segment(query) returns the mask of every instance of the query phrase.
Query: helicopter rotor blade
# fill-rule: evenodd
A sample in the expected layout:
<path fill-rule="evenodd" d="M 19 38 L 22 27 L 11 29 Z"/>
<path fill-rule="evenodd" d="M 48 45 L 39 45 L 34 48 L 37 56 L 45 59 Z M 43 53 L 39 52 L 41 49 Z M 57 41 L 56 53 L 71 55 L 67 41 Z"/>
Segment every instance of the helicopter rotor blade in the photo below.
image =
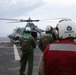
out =
<path fill-rule="evenodd" d="M 69 18 L 52 18 L 50 19 L 42 19 L 39 21 L 47 21 L 56 20 L 67 19 Z"/>
<path fill-rule="evenodd" d="M 20 22 L 5 22 L 8 23 L 22 23 Z"/>
<path fill-rule="evenodd" d="M 28 20 L 30 19 L 26 20 L 22 20 L 21 18 L 20 22 L 38 22 L 40 20 Z"/>
<path fill-rule="evenodd" d="M 26 20 L 24 19 L 10 19 L 0 18 L 0 20 L 6 20 L 13 21 L 24 22 L 38 22 L 40 20 L 34 20 L 30 19 L 30 18 Z"/>
<path fill-rule="evenodd" d="M 0 18 L 0 20 L 4 20 L 15 21 L 19 21 L 19 19 L 12 19 Z"/>
<path fill-rule="evenodd" d="M 0 20 L 4 20 L 15 21 L 13 22 L 7 22 L 10 23 L 14 23 L 27 22 L 34 22 L 45 21 L 45 22 L 52 21 L 60 20 L 65 19 L 69 19 L 67 18 L 57 18 L 45 19 L 39 19 L 33 20 L 30 18 L 26 20 L 24 19 L 12 19 L 0 18 Z"/>

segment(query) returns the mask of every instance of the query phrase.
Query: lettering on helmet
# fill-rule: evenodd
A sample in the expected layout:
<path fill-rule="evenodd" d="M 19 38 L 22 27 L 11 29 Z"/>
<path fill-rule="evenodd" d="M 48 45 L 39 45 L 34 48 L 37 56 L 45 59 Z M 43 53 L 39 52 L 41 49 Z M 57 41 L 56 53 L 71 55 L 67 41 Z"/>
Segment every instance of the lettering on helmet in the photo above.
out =
<path fill-rule="evenodd" d="M 67 29 L 67 31 L 72 31 L 72 27 L 70 26 L 68 26 Z"/>
<path fill-rule="evenodd" d="M 67 33 L 74 33 L 74 31 L 72 31 L 72 27 L 70 26 L 69 26 L 65 29 L 68 30 L 64 32 Z"/>

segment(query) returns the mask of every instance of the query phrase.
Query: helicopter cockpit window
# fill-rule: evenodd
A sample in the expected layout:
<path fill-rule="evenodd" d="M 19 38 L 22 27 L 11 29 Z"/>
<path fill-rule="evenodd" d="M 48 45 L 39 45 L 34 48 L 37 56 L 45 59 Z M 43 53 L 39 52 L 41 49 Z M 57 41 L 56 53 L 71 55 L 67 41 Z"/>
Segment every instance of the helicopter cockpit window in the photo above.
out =
<path fill-rule="evenodd" d="M 20 33 L 22 31 L 19 29 L 18 28 L 17 33 Z"/>
<path fill-rule="evenodd" d="M 19 29 L 15 29 L 14 32 L 19 33 L 22 31 Z"/>

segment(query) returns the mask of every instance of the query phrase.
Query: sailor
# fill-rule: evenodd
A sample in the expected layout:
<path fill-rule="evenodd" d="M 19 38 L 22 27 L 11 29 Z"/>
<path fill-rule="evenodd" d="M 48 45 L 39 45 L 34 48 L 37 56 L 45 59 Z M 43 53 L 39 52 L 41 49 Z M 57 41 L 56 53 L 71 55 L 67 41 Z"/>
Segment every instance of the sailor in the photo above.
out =
<path fill-rule="evenodd" d="M 47 46 L 42 54 L 41 58 L 40 59 L 39 66 L 39 70 L 38 75 L 76 75 L 76 42 L 75 44 L 74 40 L 76 37 L 76 24 L 72 21 L 69 19 L 66 19 L 59 21 L 57 25 L 58 35 L 59 41 L 53 43 L 48 45 Z"/>
<path fill-rule="evenodd" d="M 28 27 L 26 27 L 26 28 L 23 35 L 22 36 L 21 38 L 20 36 L 20 42 L 22 54 L 20 62 L 20 68 L 19 72 L 20 70 L 20 75 L 25 75 L 24 71 L 25 73 L 26 70 L 26 65 L 28 60 L 28 68 L 27 75 L 32 75 L 33 70 L 33 66 L 34 54 L 34 49 L 36 46 L 35 40 L 32 36 L 31 33 L 31 29 Z"/>
<path fill-rule="evenodd" d="M 41 51 L 43 52 L 46 46 L 47 46 L 47 44 L 52 43 L 56 40 L 54 38 L 55 36 L 52 35 L 55 33 L 55 29 L 54 32 L 53 32 L 53 28 L 51 26 L 48 26 L 46 27 L 45 32 L 44 34 L 42 34 L 42 37 L 40 38 L 40 40 L 39 40 L 39 47 Z M 52 34 L 53 33 L 53 34 Z"/>

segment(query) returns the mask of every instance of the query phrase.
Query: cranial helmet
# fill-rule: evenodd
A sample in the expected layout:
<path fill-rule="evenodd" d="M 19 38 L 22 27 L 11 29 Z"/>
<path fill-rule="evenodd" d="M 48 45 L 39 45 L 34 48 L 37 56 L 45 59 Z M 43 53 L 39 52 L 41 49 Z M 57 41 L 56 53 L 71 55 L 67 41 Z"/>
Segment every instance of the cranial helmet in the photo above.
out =
<path fill-rule="evenodd" d="M 58 30 L 54 29 L 53 32 L 57 37 L 58 35 Z"/>
<path fill-rule="evenodd" d="M 26 27 L 25 30 L 30 32 L 31 30 L 31 28 L 30 27 Z"/>
<path fill-rule="evenodd" d="M 76 24 L 72 21 L 70 20 L 72 19 L 63 19 L 65 20 L 60 20 L 58 24 L 57 25 L 59 36 L 59 38 L 63 39 L 66 38 L 71 37 L 75 38 L 76 36 Z"/>
<path fill-rule="evenodd" d="M 47 26 L 45 30 L 47 32 L 48 31 L 52 31 L 54 29 L 50 26 Z"/>

